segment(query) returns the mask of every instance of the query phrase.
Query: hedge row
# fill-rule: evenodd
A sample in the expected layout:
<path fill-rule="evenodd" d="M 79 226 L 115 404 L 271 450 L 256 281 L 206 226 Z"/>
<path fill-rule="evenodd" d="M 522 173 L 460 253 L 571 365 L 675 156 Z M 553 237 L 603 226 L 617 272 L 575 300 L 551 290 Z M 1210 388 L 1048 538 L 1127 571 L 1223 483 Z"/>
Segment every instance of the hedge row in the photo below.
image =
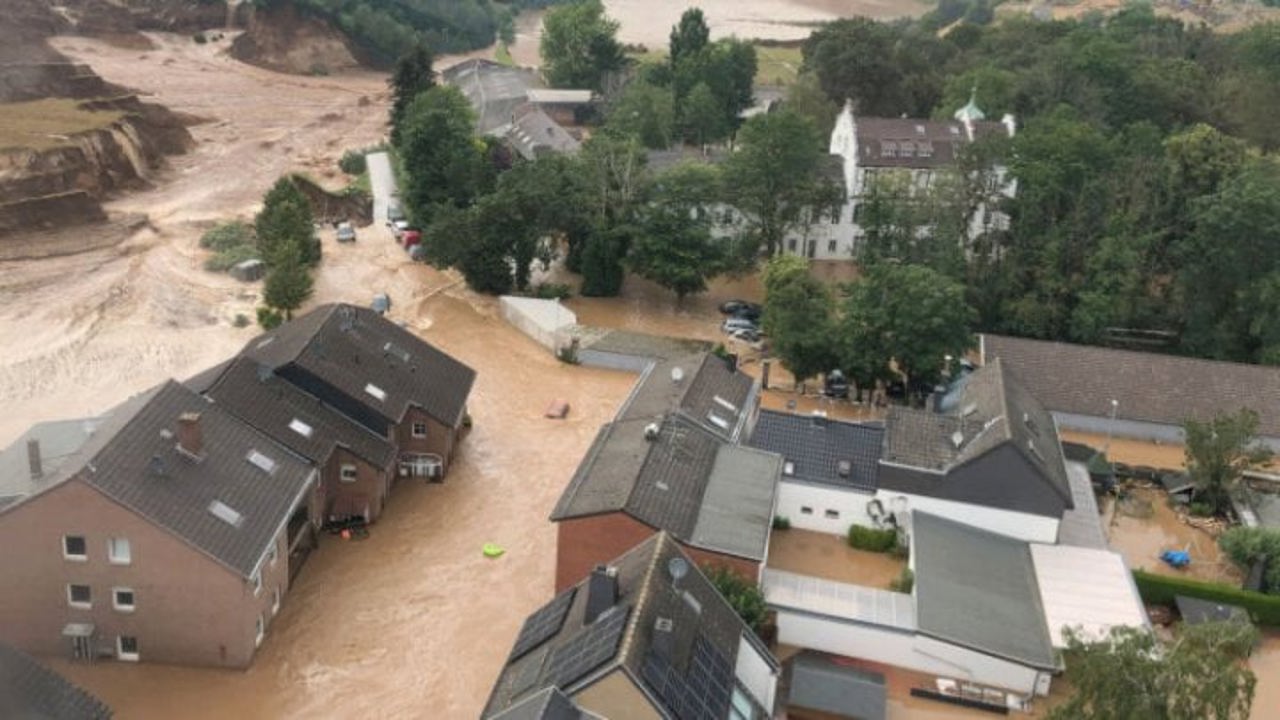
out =
<path fill-rule="evenodd" d="M 1161 575 L 1135 570 L 1133 574 L 1140 595 L 1145 602 L 1153 604 L 1174 605 L 1176 596 L 1180 595 L 1239 606 L 1249 612 L 1255 622 L 1261 625 L 1280 627 L 1280 596 L 1249 591 L 1218 583 Z"/>
<path fill-rule="evenodd" d="M 876 529 L 854 524 L 856 525 L 851 525 L 848 536 L 848 544 L 854 548 L 868 551 L 885 553 L 894 549 L 898 543 L 897 531 L 893 529 Z"/>

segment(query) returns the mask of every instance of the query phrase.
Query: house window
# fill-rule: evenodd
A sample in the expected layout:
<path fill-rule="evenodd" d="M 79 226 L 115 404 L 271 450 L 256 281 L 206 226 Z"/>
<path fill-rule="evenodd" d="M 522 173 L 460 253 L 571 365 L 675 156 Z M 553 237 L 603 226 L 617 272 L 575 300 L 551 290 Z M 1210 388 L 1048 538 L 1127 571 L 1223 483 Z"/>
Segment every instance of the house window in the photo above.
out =
<path fill-rule="evenodd" d="M 256 618 L 255 625 L 255 638 L 254 643 L 256 647 L 260 646 L 265 634 L 265 621 L 264 616 L 260 615 Z"/>
<path fill-rule="evenodd" d="M 354 464 L 343 464 L 340 468 L 340 481 L 344 483 L 353 483 L 357 481 L 358 477 L 357 469 Z"/>
<path fill-rule="evenodd" d="M 77 584 L 70 584 L 67 586 L 68 598 L 68 603 L 72 608 L 89 609 L 92 607 L 91 594 L 91 589 L 89 585 Z"/>
<path fill-rule="evenodd" d="M 63 536 L 63 547 L 64 559 L 83 562 L 87 561 L 87 545 L 84 536 L 69 536 Z"/>
<path fill-rule="evenodd" d="M 797 241 L 793 238 L 788 240 L 788 250 L 793 253 L 796 252 L 797 245 Z"/>
<path fill-rule="evenodd" d="M 828 253 L 834 254 L 837 249 L 837 240 L 830 240 L 828 243 Z"/>
<path fill-rule="evenodd" d="M 423 438 L 427 437 L 427 423 L 423 422 L 414 422 L 412 425 L 412 436 L 415 438 Z"/>
<path fill-rule="evenodd" d="M 831 225 L 839 225 L 841 221 L 843 212 L 842 208 L 837 208 L 833 210 L 831 218 Z"/>
<path fill-rule="evenodd" d="M 752 707 L 752 703 L 745 693 L 739 688 L 735 687 L 732 691 L 730 712 L 729 716 L 730 720 L 752 720 L 755 716 Z"/>
<path fill-rule="evenodd" d="M 813 507 L 803 506 L 800 509 L 801 514 L 806 515 L 813 515 Z"/>
<path fill-rule="evenodd" d="M 140 658 L 139 648 L 137 638 L 133 636 L 124 636 L 122 635 L 117 637 L 117 660 L 137 662 Z"/>
<path fill-rule="evenodd" d="M 273 590 L 273 597 L 271 611 L 273 617 L 279 610 L 281 602 L 281 597 L 280 590 L 278 587 Z"/>
<path fill-rule="evenodd" d="M 887 158 L 895 157 L 897 153 L 897 144 L 894 142 L 881 142 L 881 156 Z"/>
<path fill-rule="evenodd" d="M 253 591 L 255 596 L 259 595 L 262 589 L 262 582 L 260 570 L 256 570 L 251 577 L 251 582 L 253 586 Z"/>
<path fill-rule="evenodd" d="M 110 564 L 123 565 L 127 565 L 131 563 L 131 549 L 129 540 L 124 538 L 108 538 L 108 556 Z"/>
<path fill-rule="evenodd" d="M 910 142 L 902 142 L 900 146 L 900 156 L 906 158 L 912 157 L 914 154 L 914 145 Z"/>
<path fill-rule="evenodd" d="M 130 588 L 124 588 L 118 587 L 113 589 L 113 606 L 115 610 L 122 612 L 133 612 L 135 608 L 135 598 L 134 591 Z"/>
<path fill-rule="evenodd" d="M 833 509 L 827 509 L 823 515 L 828 519 L 839 519 L 840 515 L 838 511 Z"/>

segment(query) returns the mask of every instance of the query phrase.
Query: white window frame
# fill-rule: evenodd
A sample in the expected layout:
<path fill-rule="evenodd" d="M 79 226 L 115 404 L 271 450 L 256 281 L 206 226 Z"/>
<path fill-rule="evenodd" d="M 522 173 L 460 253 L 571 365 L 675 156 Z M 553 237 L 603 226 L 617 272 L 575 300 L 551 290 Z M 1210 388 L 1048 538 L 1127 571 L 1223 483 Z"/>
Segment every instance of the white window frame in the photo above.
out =
<path fill-rule="evenodd" d="M 118 612 L 127 613 L 131 613 L 135 611 L 136 607 L 136 593 L 132 588 L 126 587 L 112 587 L 112 599 L 113 609 Z M 133 603 L 126 605 L 119 604 L 119 593 L 126 592 L 133 596 Z"/>
<path fill-rule="evenodd" d="M 92 609 L 92 589 L 91 585 L 80 583 L 68 583 L 66 586 L 66 596 L 69 607 L 77 609 Z M 87 602 L 74 600 L 72 594 L 72 588 L 76 586 L 89 588 L 89 599 Z"/>
<path fill-rule="evenodd" d="M 411 431 L 412 437 L 421 439 L 428 437 L 428 426 L 426 422 L 414 422 L 411 426 Z M 421 432 L 419 432 L 419 428 L 421 428 Z"/>
<path fill-rule="evenodd" d="M 273 597 L 271 611 L 272 616 L 276 615 L 280 609 L 281 601 L 281 594 L 279 586 L 273 589 Z"/>
<path fill-rule="evenodd" d="M 118 635 L 116 639 L 116 656 L 117 660 L 132 662 L 138 662 L 140 659 L 140 653 L 138 650 L 138 642 L 136 636 L 128 636 Z M 133 652 L 126 653 L 123 648 L 123 641 L 125 637 L 130 637 L 133 641 L 135 648 Z"/>
<path fill-rule="evenodd" d="M 108 560 L 110 564 L 123 566 L 131 564 L 131 543 L 127 538 L 117 537 L 110 537 L 107 541 L 107 548 Z M 125 551 L 123 556 L 118 556 L 116 553 L 118 543 L 122 543 Z"/>
<path fill-rule="evenodd" d="M 76 562 L 88 562 L 88 542 L 86 537 L 82 535 L 62 535 L 62 553 L 65 560 Z M 67 547 L 67 540 L 71 538 L 79 538 L 86 548 L 84 554 L 74 555 L 69 553 Z"/>
<path fill-rule="evenodd" d="M 255 648 L 260 647 L 261 644 L 265 636 L 265 629 L 266 623 L 263 615 L 259 614 L 255 621 L 255 638 L 254 642 Z"/>
<path fill-rule="evenodd" d="M 254 571 L 250 579 L 253 586 L 253 593 L 255 597 L 260 595 L 262 590 L 262 584 L 261 569 L 259 569 Z"/>
<path fill-rule="evenodd" d="M 340 466 L 339 481 L 342 483 L 354 483 L 358 481 L 358 470 L 356 465 L 351 463 L 347 463 Z M 350 471 L 350 475 L 348 475 L 348 471 Z"/>

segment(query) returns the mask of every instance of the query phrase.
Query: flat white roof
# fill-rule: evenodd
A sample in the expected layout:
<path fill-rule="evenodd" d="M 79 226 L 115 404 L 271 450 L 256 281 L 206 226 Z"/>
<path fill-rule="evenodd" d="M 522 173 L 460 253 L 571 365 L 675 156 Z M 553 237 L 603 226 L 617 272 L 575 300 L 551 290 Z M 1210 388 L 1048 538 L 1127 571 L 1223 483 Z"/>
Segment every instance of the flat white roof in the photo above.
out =
<path fill-rule="evenodd" d="M 915 609 L 911 595 L 766 568 L 763 575 L 763 590 L 767 604 L 774 607 L 803 611 L 838 619 L 844 619 L 911 631 L 916 630 Z"/>
<path fill-rule="evenodd" d="M 534 89 L 527 90 L 527 99 L 533 103 L 589 103 L 592 98 L 592 90 L 554 89 Z"/>
<path fill-rule="evenodd" d="M 1030 548 L 1048 629 L 1054 648 L 1066 647 L 1063 630 L 1067 627 L 1078 628 L 1086 637 L 1101 638 L 1114 626 L 1149 627 L 1147 616 L 1128 567 L 1119 554 L 1106 550 L 1066 545 L 1031 544 Z"/>

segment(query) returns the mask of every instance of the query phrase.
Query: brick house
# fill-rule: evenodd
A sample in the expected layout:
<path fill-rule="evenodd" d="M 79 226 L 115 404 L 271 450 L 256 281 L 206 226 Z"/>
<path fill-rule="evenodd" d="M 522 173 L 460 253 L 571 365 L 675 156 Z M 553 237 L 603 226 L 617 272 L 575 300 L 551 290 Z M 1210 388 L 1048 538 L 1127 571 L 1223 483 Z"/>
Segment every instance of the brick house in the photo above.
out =
<path fill-rule="evenodd" d="M 345 304 L 328 304 L 253 339 L 239 355 L 258 364 L 263 374 L 272 374 L 377 435 L 389 439 L 396 449 L 396 475 L 439 478 L 445 476 L 458 444 L 471 425 L 466 403 L 475 379 L 475 371 L 372 310 Z"/>
<path fill-rule="evenodd" d="M 45 655 L 67 653 L 85 659 L 108 656 L 123 660 L 247 668 L 290 587 L 290 549 L 310 535 L 318 475 L 305 461 L 197 393 L 171 381 L 132 398 L 90 424 L 65 434 L 60 457 L 46 456 L 35 433 L 0 455 L 0 544 L 7 549 L 0 557 L 0 639 L 30 653 Z M 25 454 L 26 468 L 12 460 Z"/>
<path fill-rule="evenodd" d="M 564 590 L 596 566 L 623 553 L 659 531 L 668 531 L 697 563 L 726 566 L 754 582 L 765 559 L 782 463 L 780 456 L 737 445 L 756 415 L 757 388 L 753 380 L 714 355 L 701 354 L 652 365 L 645 371 L 613 421 L 603 426 L 556 506 L 551 519 L 558 523 L 556 590 Z"/>
<path fill-rule="evenodd" d="M 498 677 L 481 717 L 487 720 L 513 720 L 530 717 L 639 719 L 686 718 L 761 720 L 774 716 L 779 663 L 696 566 L 696 561 L 668 534 L 662 531 L 604 565 L 592 569 L 527 618 Z"/>

